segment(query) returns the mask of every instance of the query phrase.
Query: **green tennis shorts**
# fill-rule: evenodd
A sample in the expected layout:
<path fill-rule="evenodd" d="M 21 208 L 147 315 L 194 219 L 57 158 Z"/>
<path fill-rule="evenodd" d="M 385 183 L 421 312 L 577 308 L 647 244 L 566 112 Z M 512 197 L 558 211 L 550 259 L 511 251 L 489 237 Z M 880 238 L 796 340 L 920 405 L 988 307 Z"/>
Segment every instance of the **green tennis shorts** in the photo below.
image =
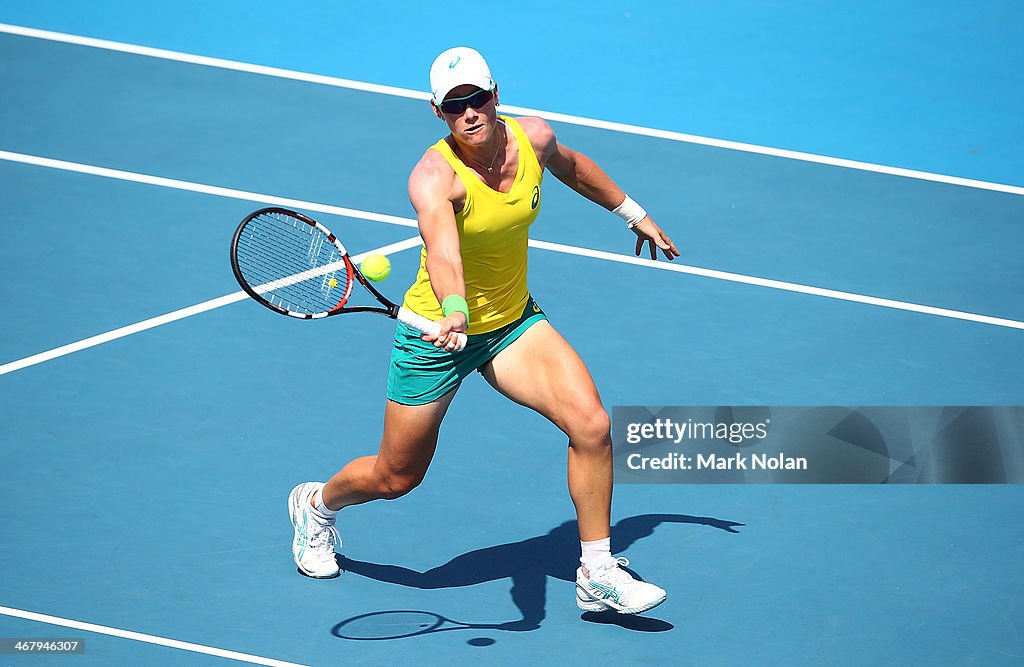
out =
<path fill-rule="evenodd" d="M 488 362 L 517 339 L 532 325 L 548 318 L 531 297 L 518 320 L 494 331 L 477 335 L 469 335 L 466 348 L 458 352 L 449 352 L 421 339 L 419 331 L 400 322 L 397 324 L 388 379 L 387 398 L 403 405 L 423 405 L 438 399 L 457 387 L 474 371 L 478 371 Z"/>

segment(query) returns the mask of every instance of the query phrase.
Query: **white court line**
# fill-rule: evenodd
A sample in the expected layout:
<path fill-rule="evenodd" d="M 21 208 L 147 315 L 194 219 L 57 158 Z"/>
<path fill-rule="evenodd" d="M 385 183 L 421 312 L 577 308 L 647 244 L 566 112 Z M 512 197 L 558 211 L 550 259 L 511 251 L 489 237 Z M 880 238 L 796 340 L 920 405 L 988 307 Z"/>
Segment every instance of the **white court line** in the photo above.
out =
<path fill-rule="evenodd" d="M 531 240 L 531 247 L 679 272 L 730 281 L 921 313 L 1013 328 L 1024 328 L 1024 323 L 1014 320 L 852 293 L 783 281 L 665 262 L 656 262 L 635 257 L 567 245 Z M 418 223 L 413 219 L 306 201 L 142 174 L 0 150 L 0 159 L 27 164 L 188 191 L 261 203 L 293 207 L 414 228 Z M 232 302 L 211 306 L 215 308 Z"/>
<path fill-rule="evenodd" d="M 741 283 L 919 313 L 1023 330 L 1024 322 L 806 285 L 667 262 L 658 262 L 631 256 L 531 239 L 529 246 L 540 249 Z M 189 191 L 307 209 L 410 227 L 416 227 L 416 220 L 309 202 L 236 190 L 39 157 L 0 151 L 0 159 Z M 1 375 L 135 333 L 221 307 L 245 299 L 244 293 L 240 291 L 192 306 L 5 364 L 0 366 Z M 419 236 L 376 250 L 381 254 L 393 253 L 421 244 Z"/>
<path fill-rule="evenodd" d="M 653 261 L 625 255 L 535 240 L 530 240 L 530 247 L 631 264 L 795 292 L 1011 328 L 1024 329 L 1024 322 L 805 285 L 684 265 Z M 33 165 L 182 190 L 276 205 L 288 206 L 416 228 L 416 221 L 412 219 L 208 185 L 4 151 L 0 151 L 0 159 Z M 246 296 L 240 291 L 192 306 L 5 364 L 0 366 L 1 375 L 151 328 L 243 300 Z M 395 252 L 420 244 L 419 236 L 380 249 Z"/>
<path fill-rule="evenodd" d="M 502 105 L 503 109 L 513 114 L 538 116 L 549 120 L 618 132 L 813 163 L 1018 195 L 1024 195 L 1024 187 L 964 178 L 865 162 L 687 134 L 516 106 Z M 89 37 L 0 23 L 0 32 L 25 37 L 58 42 L 167 60 L 349 89 L 427 101 L 431 97 L 425 92 L 296 71 Z"/>
<path fill-rule="evenodd" d="M 671 271 L 728 281 L 811 295 L 896 309 L 1017 329 L 1024 329 L 1024 322 L 1019 321 L 888 299 L 770 279 L 648 259 L 542 241 L 530 240 L 530 246 L 542 249 Z"/>
<path fill-rule="evenodd" d="M 416 222 L 407 218 L 370 212 L 270 195 L 191 182 L 108 168 L 0 150 L 0 159 L 24 164 L 80 173 L 192 192 L 256 202 L 269 205 L 293 208 L 301 208 L 336 215 L 416 228 Z"/>
<path fill-rule="evenodd" d="M 530 240 L 529 247 L 643 266 L 738 283 L 911 311 L 923 314 L 1016 329 L 1024 329 L 1024 322 L 993 317 L 939 307 L 774 280 L 667 262 L 657 262 L 636 257 L 543 241 Z M 0 151 L 0 159 L 27 164 L 168 187 L 173 189 L 276 205 L 288 206 L 405 226 L 416 227 L 416 220 L 366 211 L 228 189 L 228 188 L 65 161 Z M 84 349 L 192 316 L 245 299 L 245 293 L 240 291 L 171 312 L 164 315 L 58 347 L 0 366 L 0 375 L 45 362 Z M 381 255 L 410 248 L 422 243 L 418 236 L 377 250 Z"/>
<path fill-rule="evenodd" d="M 0 614 L 38 622 L 153 644 L 255 664 L 273 667 L 307 667 L 299 664 L 223 649 L 142 633 L 28 611 L 8 607 L 0 606 Z"/>
<path fill-rule="evenodd" d="M 137 333 L 238 302 L 247 298 L 246 293 L 240 290 L 233 293 L 126 326 L 33 355 L 0 366 L 0 375 L 2 375 Z M 388 245 L 353 256 L 352 258 L 357 264 L 365 256 L 371 253 L 389 255 L 413 247 L 419 246 L 423 241 L 417 236 L 412 238 Z"/>

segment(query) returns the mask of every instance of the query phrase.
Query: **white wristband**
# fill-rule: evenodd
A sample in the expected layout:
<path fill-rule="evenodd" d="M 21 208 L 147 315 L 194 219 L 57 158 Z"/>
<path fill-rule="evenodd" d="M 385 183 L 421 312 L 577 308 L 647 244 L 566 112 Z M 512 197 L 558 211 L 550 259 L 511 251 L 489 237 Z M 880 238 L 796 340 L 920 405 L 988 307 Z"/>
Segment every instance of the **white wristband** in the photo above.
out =
<path fill-rule="evenodd" d="M 627 195 L 619 206 L 612 210 L 613 213 L 625 220 L 628 228 L 633 229 L 644 219 L 647 217 L 647 212 L 638 204 Z"/>

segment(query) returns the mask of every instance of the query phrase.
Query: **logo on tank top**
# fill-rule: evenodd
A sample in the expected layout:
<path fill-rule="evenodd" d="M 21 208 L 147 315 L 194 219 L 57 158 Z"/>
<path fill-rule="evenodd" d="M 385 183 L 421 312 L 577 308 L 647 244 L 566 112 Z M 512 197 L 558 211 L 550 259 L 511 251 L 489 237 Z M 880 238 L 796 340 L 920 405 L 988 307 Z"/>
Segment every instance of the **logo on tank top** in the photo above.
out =
<path fill-rule="evenodd" d="M 540 199 L 540 190 L 538 185 L 534 185 L 531 203 L 531 209 L 535 209 L 538 207 Z"/>

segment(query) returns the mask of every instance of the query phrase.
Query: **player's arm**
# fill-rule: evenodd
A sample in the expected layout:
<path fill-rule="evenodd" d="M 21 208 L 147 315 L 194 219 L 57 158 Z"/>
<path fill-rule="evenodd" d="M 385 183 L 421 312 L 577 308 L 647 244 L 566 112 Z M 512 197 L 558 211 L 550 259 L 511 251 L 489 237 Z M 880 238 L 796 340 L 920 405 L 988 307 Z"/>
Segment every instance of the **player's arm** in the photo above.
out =
<path fill-rule="evenodd" d="M 627 200 L 626 195 L 604 171 L 590 158 L 558 142 L 552 129 L 542 118 L 519 119 L 530 136 L 542 166 L 546 168 L 562 182 L 573 190 L 610 211 L 617 211 Z M 657 259 L 656 247 L 661 249 L 666 259 L 671 260 L 680 255 L 675 245 L 649 215 L 644 215 L 630 227 L 637 237 L 635 253 L 639 257 L 644 243 L 648 243 L 651 259 Z"/>
<path fill-rule="evenodd" d="M 426 250 L 426 266 L 432 288 L 440 304 L 445 298 L 454 295 L 465 300 L 465 286 L 461 256 L 461 249 L 452 202 L 454 172 L 444 159 L 434 151 L 428 151 L 411 173 L 408 186 L 410 200 L 416 212 L 419 230 Z M 461 312 L 454 312 L 440 320 L 441 330 L 439 336 L 423 335 L 424 340 L 433 342 L 439 347 L 445 345 L 449 332 L 466 332 L 468 324 L 466 315 Z"/>

